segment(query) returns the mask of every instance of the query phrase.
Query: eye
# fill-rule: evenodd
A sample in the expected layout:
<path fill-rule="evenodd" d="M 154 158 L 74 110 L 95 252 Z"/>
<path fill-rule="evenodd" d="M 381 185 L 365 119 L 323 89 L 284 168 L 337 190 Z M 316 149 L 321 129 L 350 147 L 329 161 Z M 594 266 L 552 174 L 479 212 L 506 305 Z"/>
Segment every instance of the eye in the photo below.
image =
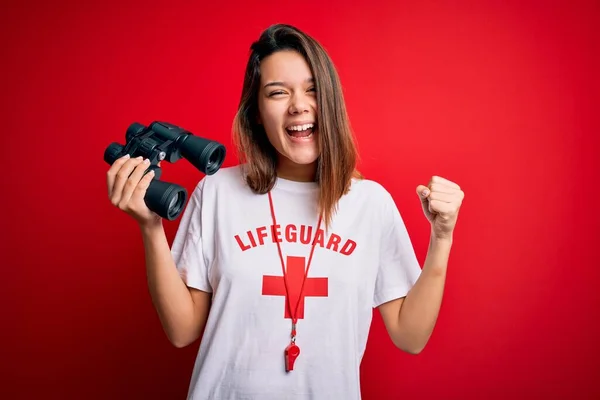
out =
<path fill-rule="evenodd" d="M 284 94 L 284 92 L 280 90 L 276 91 L 274 91 L 268 94 L 270 95 L 267 96 L 272 97 L 276 95 Z"/>
<path fill-rule="evenodd" d="M 314 87 L 312 87 L 307 91 L 312 92 L 316 92 L 316 88 Z"/>

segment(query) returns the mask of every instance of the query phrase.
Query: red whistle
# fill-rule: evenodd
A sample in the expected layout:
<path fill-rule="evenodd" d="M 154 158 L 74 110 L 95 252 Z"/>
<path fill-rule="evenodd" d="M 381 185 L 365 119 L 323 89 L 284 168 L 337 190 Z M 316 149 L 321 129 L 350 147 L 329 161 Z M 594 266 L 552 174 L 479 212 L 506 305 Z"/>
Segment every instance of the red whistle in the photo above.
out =
<path fill-rule="evenodd" d="M 286 371 L 288 372 L 292 370 L 293 370 L 296 359 L 300 353 L 300 350 L 298 346 L 293 343 L 291 343 L 285 350 L 285 355 Z"/>

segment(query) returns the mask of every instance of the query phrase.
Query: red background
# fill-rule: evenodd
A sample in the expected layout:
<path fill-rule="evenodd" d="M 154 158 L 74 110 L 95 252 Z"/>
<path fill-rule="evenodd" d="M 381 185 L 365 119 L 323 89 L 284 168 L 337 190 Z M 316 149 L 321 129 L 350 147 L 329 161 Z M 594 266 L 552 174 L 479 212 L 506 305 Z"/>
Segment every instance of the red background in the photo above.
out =
<path fill-rule="evenodd" d="M 599 40 L 600 8 L 597 2 L 464 2 L 311 2 L 219 2 L 208 4 L 130 2 L 113 7 L 104 2 L 41 3 L 15 2 L 4 4 L 1 28 L 3 141 L 2 238 L 0 398 L 147 399 L 185 398 L 198 343 L 179 351 L 170 345 L 163 333 L 147 292 L 141 237 L 133 221 L 110 205 L 106 195 L 104 149 L 109 142 L 122 140 L 130 122 L 170 121 L 231 147 L 230 128 L 239 97 L 249 44 L 272 22 L 295 23 L 322 42 L 338 66 L 362 157 L 361 168 L 368 178 L 378 180 L 392 192 L 405 219 L 421 263 L 426 255 L 429 230 L 414 189 L 436 173 L 460 184 L 466 193 L 451 256 L 444 302 L 434 335 L 423 353 L 415 357 L 394 349 L 376 312 L 362 370 L 364 399 L 589 398 L 600 396 L 598 330 L 599 226 Z M 202 175 L 184 161 L 164 167 L 163 179 L 192 188 Z M 172 240 L 177 221 L 165 225 Z M 231 150 L 225 165 L 237 164 Z"/>

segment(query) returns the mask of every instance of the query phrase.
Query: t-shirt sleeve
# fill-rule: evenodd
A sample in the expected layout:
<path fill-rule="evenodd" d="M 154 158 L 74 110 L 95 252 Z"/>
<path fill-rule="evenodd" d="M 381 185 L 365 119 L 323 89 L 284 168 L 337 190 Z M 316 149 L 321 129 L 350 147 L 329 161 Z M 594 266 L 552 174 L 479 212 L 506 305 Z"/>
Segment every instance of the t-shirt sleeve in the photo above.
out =
<path fill-rule="evenodd" d="M 383 214 L 379 263 L 375 286 L 373 307 L 377 307 L 386 302 L 405 296 L 415 283 L 421 272 L 421 268 L 418 261 L 406 227 L 399 211 L 391 195 L 387 191 L 384 197 Z"/>
<path fill-rule="evenodd" d="M 186 208 L 182 214 L 178 228 L 171 247 L 171 252 L 178 271 L 182 279 L 187 286 L 207 292 L 212 293 L 212 289 L 209 281 L 207 263 L 205 255 L 203 251 L 203 230 L 202 195 L 204 179 L 196 186 L 189 199 Z"/>

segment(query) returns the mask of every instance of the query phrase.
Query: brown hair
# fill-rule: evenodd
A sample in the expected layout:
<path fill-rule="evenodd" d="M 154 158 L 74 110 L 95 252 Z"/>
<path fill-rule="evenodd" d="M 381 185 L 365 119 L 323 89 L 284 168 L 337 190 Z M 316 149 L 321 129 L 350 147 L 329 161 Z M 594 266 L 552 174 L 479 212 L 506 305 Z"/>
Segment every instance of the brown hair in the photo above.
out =
<path fill-rule="evenodd" d="M 316 180 L 319 184 L 319 211 L 322 215 L 325 227 L 329 227 L 339 199 L 349 191 L 352 178 L 362 178 L 356 167 L 358 160 L 358 154 L 350 126 L 339 77 L 332 61 L 322 46 L 313 38 L 296 28 L 285 24 L 275 24 L 266 29 L 250 47 L 251 52 L 247 63 L 240 102 L 233 124 L 233 140 L 241 162 L 245 164 L 246 180 L 253 193 L 266 194 L 275 185 L 277 152 L 268 140 L 264 127 L 257 122 L 258 108 L 258 95 L 260 83 L 260 63 L 262 59 L 278 51 L 293 50 L 301 54 L 306 60 L 312 72 L 317 90 L 317 111 L 320 153 L 317 163 Z"/>

